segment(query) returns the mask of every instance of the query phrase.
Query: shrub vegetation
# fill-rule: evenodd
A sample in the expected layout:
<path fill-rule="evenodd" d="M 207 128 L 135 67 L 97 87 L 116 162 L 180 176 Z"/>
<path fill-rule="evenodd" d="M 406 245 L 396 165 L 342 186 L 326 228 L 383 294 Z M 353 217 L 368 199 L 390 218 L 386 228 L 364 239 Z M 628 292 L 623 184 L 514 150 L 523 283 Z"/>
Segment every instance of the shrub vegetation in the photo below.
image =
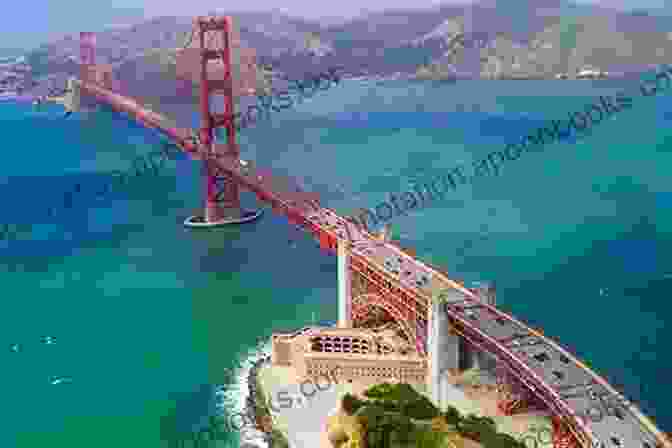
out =
<path fill-rule="evenodd" d="M 523 444 L 509 435 L 497 432 L 495 421 L 491 418 L 472 415 L 462 416 L 456 408 L 449 406 L 446 411 L 442 412 L 434 406 L 428 398 L 414 390 L 409 384 L 397 384 L 381 383 L 366 390 L 363 395 L 367 398 L 363 400 L 350 394 L 345 394 L 342 399 L 342 410 L 349 415 L 355 415 L 364 427 L 368 448 L 414 447 L 425 448 L 455 448 L 455 443 L 450 440 L 457 435 L 480 442 L 484 448 L 526 448 Z"/>

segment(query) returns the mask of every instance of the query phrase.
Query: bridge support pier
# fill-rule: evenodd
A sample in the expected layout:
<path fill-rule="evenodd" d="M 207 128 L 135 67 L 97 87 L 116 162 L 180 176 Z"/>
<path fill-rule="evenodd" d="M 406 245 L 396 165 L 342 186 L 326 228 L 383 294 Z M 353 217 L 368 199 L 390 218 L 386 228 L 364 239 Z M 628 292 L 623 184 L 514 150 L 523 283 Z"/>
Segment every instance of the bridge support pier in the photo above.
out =
<path fill-rule="evenodd" d="M 81 95 L 79 83 L 77 82 L 76 78 L 72 77 L 67 80 L 67 91 L 64 100 L 64 106 L 69 110 L 73 112 L 80 112 L 80 101 Z"/>
<path fill-rule="evenodd" d="M 448 388 L 446 373 L 448 369 L 458 369 L 460 365 L 460 359 L 462 342 L 457 334 L 451 334 L 449 321 L 443 310 L 444 304 L 432 300 L 428 315 L 428 376 L 427 381 L 432 401 L 444 412 L 448 402 L 446 395 Z"/>
<path fill-rule="evenodd" d="M 447 375 L 449 370 L 459 371 L 474 368 L 489 372 L 495 377 L 496 359 L 490 355 L 472 347 L 461 337 L 456 333 L 452 332 L 451 325 L 444 310 L 445 304 L 438 301 L 432 301 L 428 316 L 428 374 L 427 383 L 432 401 L 444 412 L 449 402 L 448 393 L 450 386 Z M 494 306 L 496 301 L 494 286 L 485 286 L 479 290 L 481 299 Z M 463 300 L 462 294 L 456 291 L 451 291 L 445 297 L 447 302 Z"/>
<path fill-rule="evenodd" d="M 352 310 L 352 277 L 350 265 L 350 244 L 347 240 L 338 239 L 337 258 L 338 286 L 338 328 L 352 328 L 351 314 Z"/>

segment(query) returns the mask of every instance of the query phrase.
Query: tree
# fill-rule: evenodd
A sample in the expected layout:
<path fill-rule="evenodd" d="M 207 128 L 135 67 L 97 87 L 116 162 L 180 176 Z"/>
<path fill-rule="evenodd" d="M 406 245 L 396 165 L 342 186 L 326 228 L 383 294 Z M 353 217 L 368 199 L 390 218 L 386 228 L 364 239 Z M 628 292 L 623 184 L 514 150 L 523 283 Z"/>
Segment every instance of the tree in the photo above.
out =
<path fill-rule="evenodd" d="M 419 399 L 424 398 L 424 396 L 417 392 L 413 387 L 406 383 L 402 383 L 395 385 L 393 389 L 392 398 L 396 399 L 401 402 L 411 402 L 416 401 Z"/>
<path fill-rule="evenodd" d="M 416 444 L 417 448 L 440 448 L 445 437 L 444 433 L 432 431 L 425 428 L 420 428 L 415 432 Z"/>
<path fill-rule="evenodd" d="M 369 448 L 389 448 L 389 429 L 385 423 L 387 420 L 385 414 L 384 409 L 379 406 L 367 404 L 361 407 L 355 414 L 360 420 L 366 423 L 366 429 L 365 427 L 367 444 Z"/>
<path fill-rule="evenodd" d="M 370 388 L 363 393 L 366 397 L 374 399 L 370 404 L 377 406 L 387 411 L 398 412 L 405 416 L 417 419 L 430 419 L 440 415 L 439 409 L 434 406 L 428 398 L 419 393 L 408 384 L 403 383 L 397 384 L 381 383 Z"/>
<path fill-rule="evenodd" d="M 341 400 L 341 406 L 344 412 L 349 415 L 354 415 L 366 402 L 349 393 L 345 393 Z"/>
<path fill-rule="evenodd" d="M 364 395 L 369 398 L 387 398 L 392 393 L 394 389 L 393 385 L 389 383 L 384 382 L 373 386 L 365 391 Z"/>
<path fill-rule="evenodd" d="M 402 410 L 403 414 L 409 417 L 420 420 L 426 420 L 431 419 L 440 415 L 440 412 L 427 397 L 421 396 L 421 398 L 403 405 Z"/>
<path fill-rule="evenodd" d="M 493 430 L 494 432 L 496 429 L 496 422 L 490 417 L 480 417 L 479 420 L 485 425 L 490 426 Z"/>
<path fill-rule="evenodd" d="M 401 407 L 400 409 L 399 403 L 393 400 L 385 399 L 383 400 L 374 400 L 371 404 L 382 407 L 385 411 L 394 412 L 400 412 Z"/>
<path fill-rule="evenodd" d="M 379 423 L 385 415 L 385 411 L 382 407 L 375 405 L 366 403 L 357 410 L 353 415 L 360 417 L 365 417 L 368 425 L 378 425 Z"/>
<path fill-rule="evenodd" d="M 391 414 L 377 415 L 375 421 L 370 421 L 367 427 L 367 440 L 369 448 L 389 448 L 391 444 L 403 446 L 407 446 L 411 443 L 416 441 L 414 434 L 416 430 L 415 426 L 409 418 L 398 415 Z"/>
<path fill-rule="evenodd" d="M 458 425 L 458 429 L 461 434 L 466 437 L 479 441 L 484 437 L 487 437 L 496 433 L 496 424 L 490 417 L 479 417 L 472 414 L 461 421 Z"/>
<path fill-rule="evenodd" d="M 409 417 L 402 416 L 397 416 L 392 419 L 392 423 L 395 431 L 396 436 L 393 441 L 402 445 L 400 446 L 406 446 L 410 443 L 414 441 L 413 435 L 415 431 L 415 426 Z"/>
<path fill-rule="evenodd" d="M 447 409 L 442 415 L 445 419 L 448 424 L 453 425 L 458 425 L 462 418 L 461 414 L 460 414 L 459 410 L 454 407 L 448 405 Z"/>
<path fill-rule="evenodd" d="M 524 448 L 525 445 L 507 434 L 501 433 L 488 433 L 483 436 L 480 441 L 484 448 Z"/>

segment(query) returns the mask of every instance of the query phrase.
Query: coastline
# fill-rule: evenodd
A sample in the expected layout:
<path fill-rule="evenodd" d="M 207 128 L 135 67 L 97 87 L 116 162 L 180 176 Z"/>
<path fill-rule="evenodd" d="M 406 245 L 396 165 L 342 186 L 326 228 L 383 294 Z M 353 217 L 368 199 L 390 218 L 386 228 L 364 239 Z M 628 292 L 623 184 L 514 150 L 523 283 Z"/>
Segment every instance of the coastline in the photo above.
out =
<path fill-rule="evenodd" d="M 234 408 L 239 415 L 244 415 L 249 423 L 243 423 L 239 429 L 235 429 L 239 432 L 241 448 L 273 448 L 269 436 L 263 429 L 261 425 L 260 415 L 257 411 L 257 402 L 256 397 L 260 390 L 258 386 L 257 375 L 258 370 L 270 361 L 270 353 L 262 348 L 257 354 L 257 358 L 250 361 L 247 373 L 239 377 L 239 383 L 238 393 L 234 392 L 235 395 L 247 395 L 244 397 L 240 396 L 241 401 L 237 407 L 234 403 Z"/>
<path fill-rule="evenodd" d="M 259 369 L 270 362 L 270 354 L 264 354 L 264 356 L 253 363 L 248 373 L 247 382 L 247 387 L 248 391 L 244 407 L 245 411 L 243 412 L 255 423 L 253 428 L 262 433 L 266 446 L 270 448 L 272 445 L 269 439 L 269 433 L 265 431 L 261 424 L 261 416 L 257 411 L 257 404 L 258 394 L 263 394 L 258 382 L 257 375 Z M 246 441 L 243 440 L 243 434 L 241 431 L 241 448 Z"/>
<path fill-rule="evenodd" d="M 37 97 L 28 95 L 13 95 L 1 96 L 0 94 L 0 102 L 30 102 L 34 101 Z"/>
<path fill-rule="evenodd" d="M 258 377 L 259 371 L 264 367 L 271 366 L 271 346 L 269 337 L 268 350 L 261 350 L 257 359 L 251 362 L 246 378 L 247 384 L 247 395 L 244 400 L 241 412 L 255 423 L 240 430 L 240 448 L 292 448 L 286 435 L 274 426 L 271 409 L 269 409 L 270 401 L 262 387 Z M 300 326 L 293 330 L 282 329 L 283 332 L 294 333 L 302 331 L 308 326 Z M 334 321 L 322 321 L 317 325 L 336 326 Z"/>
<path fill-rule="evenodd" d="M 258 371 L 263 367 L 271 364 L 271 358 L 270 354 L 265 354 L 262 358 L 254 362 L 248 374 L 247 382 L 248 386 L 248 394 L 245 401 L 245 413 L 254 423 L 254 430 L 262 434 L 264 445 L 261 446 L 271 448 L 289 448 L 289 443 L 285 436 L 278 429 L 274 428 L 268 403 L 263 390 L 258 379 Z M 241 448 L 245 448 L 248 446 L 259 446 L 259 440 L 244 440 L 242 431 L 241 434 Z"/>
<path fill-rule="evenodd" d="M 251 362 L 246 378 L 247 386 L 247 395 L 244 400 L 241 413 L 248 417 L 249 421 L 255 424 L 243 426 L 240 430 L 240 448 L 290 448 L 289 442 L 284 434 L 279 430 L 273 426 L 272 416 L 267 399 L 258 379 L 258 373 L 260 369 L 271 364 L 271 356 L 270 352 L 262 351 L 259 358 Z"/>

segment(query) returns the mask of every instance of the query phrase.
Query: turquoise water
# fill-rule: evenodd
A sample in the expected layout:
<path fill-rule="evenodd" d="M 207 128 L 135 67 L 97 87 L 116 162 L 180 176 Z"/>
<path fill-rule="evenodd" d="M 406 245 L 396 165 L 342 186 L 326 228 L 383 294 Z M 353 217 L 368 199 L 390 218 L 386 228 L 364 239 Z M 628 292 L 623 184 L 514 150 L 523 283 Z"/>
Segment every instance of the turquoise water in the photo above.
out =
<path fill-rule="evenodd" d="M 269 211 L 256 223 L 208 232 L 185 231 L 180 222 L 202 206 L 200 165 L 185 158 L 170 163 L 159 177 L 144 177 L 108 199 L 57 217 L 57 224 L 35 226 L 35 239 L 0 246 L 3 311 L 0 318 L 2 418 L 1 447 L 160 447 L 178 432 L 188 431 L 212 410 L 213 386 L 226 381 L 225 368 L 234 368 L 272 328 L 299 326 L 313 319 L 336 319 L 336 259 L 319 251 L 317 244 Z M 496 280 L 500 306 L 560 341 L 613 382 L 667 430 L 672 430 L 669 387 L 665 381 L 672 368 L 664 326 L 671 323 L 667 298 L 672 284 L 672 195 L 668 170 L 671 162 L 670 94 L 634 100 L 632 108 L 593 128 L 591 136 L 578 144 L 558 143 L 506 165 L 498 178 L 484 178 L 472 186 L 463 186 L 440 203 L 394 220 L 394 230 L 426 260 L 443 266 L 459 280 Z M 453 84 L 347 82 L 242 132 L 243 157 L 295 176 L 309 189 L 320 192 L 326 205 L 344 213 L 378 204 L 388 193 L 407 190 L 409 183 L 483 156 L 552 118 L 563 118 L 601 94 L 613 94 L 624 86 L 611 83 L 532 81 L 517 82 L 466 81 Z M 162 138 L 103 111 L 88 119 L 76 114 L 64 121 L 57 106 L 35 111 L 29 106 L 2 104 L 0 110 L 4 157 L 0 172 L 3 221 L 45 222 L 43 208 L 76 182 L 96 184 L 112 169 L 128 170 L 132 158 L 158 148 Z M 255 200 L 247 194 L 242 200 L 251 207 Z M 50 384 L 52 377 L 64 377 L 62 384 Z M 43 336 L 54 337 L 52 345 L 40 341 Z"/>

